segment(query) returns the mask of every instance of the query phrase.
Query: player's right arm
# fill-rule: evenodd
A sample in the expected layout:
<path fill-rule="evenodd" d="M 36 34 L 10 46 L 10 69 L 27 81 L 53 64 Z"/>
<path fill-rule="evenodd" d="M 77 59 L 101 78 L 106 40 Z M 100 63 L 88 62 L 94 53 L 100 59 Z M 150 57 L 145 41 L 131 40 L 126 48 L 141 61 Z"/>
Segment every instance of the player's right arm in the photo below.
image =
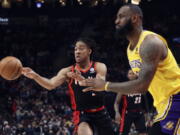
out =
<path fill-rule="evenodd" d="M 115 117 L 115 121 L 116 123 L 120 123 L 120 120 L 121 116 L 119 110 L 119 106 L 121 99 L 122 96 L 121 93 L 117 93 L 117 94 L 114 105 Z"/>
<path fill-rule="evenodd" d="M 70 72 L 70 67 L 64 68 L 59 71 L 58 74 L 50 79 L 46 78 L 41 76 L 30 68 L 28 67 L 24 67 L 22 71 L 22 74 L 28 78 L 35 80 L 39 85 L 49 90 L 51 90 L 61 85 L 62 84 L 66 81 L 67 81 L 68 77 L 67 78 L 67 73 Z"/>

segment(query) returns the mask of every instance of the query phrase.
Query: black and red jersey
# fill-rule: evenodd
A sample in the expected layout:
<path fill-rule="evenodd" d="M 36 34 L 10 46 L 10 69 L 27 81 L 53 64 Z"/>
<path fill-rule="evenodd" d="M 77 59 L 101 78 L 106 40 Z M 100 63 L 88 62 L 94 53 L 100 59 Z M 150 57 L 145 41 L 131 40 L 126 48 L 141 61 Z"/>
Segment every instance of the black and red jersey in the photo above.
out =
<path fill-rule="evenodd" d="M 140 111 L 145 110 L 144 107 L 144 102 L 143 104 L 144 100 L 143 95 L 141 94 L 127 94 L 129 95 L 124 95 L 122 96 L 123 104 L 123 108 L 128 111 Z"/>
<path fill-rule="evenodd" d="M 141 94 L 127 94 L 129 95 L 124 95 L 122 96 L 123 104 L 121 115 L 120 126 L 119 130 L 122 135 L 127 135 L 129 132 L 130 128 L 132 124 L 133 123 L 134 123 L 138 132 L 142 133 L 146 131 L 145 123 L 144 114 L 143 112 L 145 111 L 144 96 Z"/>
<path fill-rule="evenodd" d="M 104 93 L 102 92 L 96 92 L 92 91 L 86 92 L 82 92 L 83 89 L 87 87 L 81 86 L 80 86 L 78 81 L 73 79 L 71 79 L 70 83 L 68 85 L 71 98 L 72 109 L 75 110 L 83 110 L 94 109 L 102 107 L 104 105 L 104 101 L 103 96 L 104 98 Z M 77 70 L 80 72 L 83 77 L 88 78 L 95 78 L 97 73 L 96 72 L 96 64 L 95 62 L 91 62 L 89 66 L 86 70 L 81 69 L 78 65 L 73 65 L 72 68 L 72 72 L 75 72 Z"/>

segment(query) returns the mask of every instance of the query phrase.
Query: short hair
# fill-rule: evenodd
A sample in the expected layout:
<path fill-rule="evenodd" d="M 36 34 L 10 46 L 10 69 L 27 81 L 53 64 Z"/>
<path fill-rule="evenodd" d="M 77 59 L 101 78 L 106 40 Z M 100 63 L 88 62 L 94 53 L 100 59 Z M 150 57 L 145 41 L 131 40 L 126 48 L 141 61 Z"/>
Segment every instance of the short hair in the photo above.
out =
<path fill-rule="evenodd" d="M 96 46 L 96 42 L 92 39 L 87 37 L 79 37 L 81 38 L 77 38 L 79 39 L 75 41 L 77 42 L 80 41 L 84 42 L 87 46 L 88 48 L 94 50 L 92 49 Z"/>
<path fill-rule="evenodd" d="M 88 48 L 92 50 L 90 57 L 91 61 L 94 57 L 95 51 L 96 51 L 95 48 L 97 44 L 96 44 L 95 40 L 92 39 L 87 37 L 81 37 L 77 39 L 76 42 L 79 42 L 80 41 L 85 43 Z M 74 45 L 75 47 L 75 44 Z"/>
<path fill-rule="evenodd" d="M 122 6 L 125 7 L 125 6 L 129 7 L 132 13 L 137 14 L 143 19 L 143 13 L 141 9 L 138 5 L 132 4 L 126 4 Z"/>

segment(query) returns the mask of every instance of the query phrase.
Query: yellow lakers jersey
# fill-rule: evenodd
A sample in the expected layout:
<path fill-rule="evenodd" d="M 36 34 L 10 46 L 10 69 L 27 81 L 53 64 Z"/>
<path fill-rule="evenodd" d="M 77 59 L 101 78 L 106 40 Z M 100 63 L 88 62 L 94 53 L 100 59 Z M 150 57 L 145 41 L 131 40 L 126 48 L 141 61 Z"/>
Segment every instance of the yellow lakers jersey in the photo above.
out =
<path fill-rule="evenodd" d="M 141 69 L 142 60 L 140 56 L 140 47 L 142 43 L 146 36 L 150 34 L 157 35 L 164 43 L 167 46 L 168 50 L 167 56 L 164 60 L 159 63 L 155 74 L 151 83 L 148 89 L 152 96 L 153 96 L 154 102 L 154 106 L 156 107 L 158 114 L 156 117 L 155 121 L 158 121 L 164 119 L 167 114 L 166 113 L 170 107 L 171 105 L 171 96 L 180 92 L 180 70 L 176 61 L 173 55 L 168 47 L 166 40 L 161 36 L 157 34 L 150 31 L 142 31 L 138 42 L 135 48 L 132 50 L 129 49 L 130 45 L 128 46 L 127 51 L 129 63 L 134 73 L 139 73 Z"/>

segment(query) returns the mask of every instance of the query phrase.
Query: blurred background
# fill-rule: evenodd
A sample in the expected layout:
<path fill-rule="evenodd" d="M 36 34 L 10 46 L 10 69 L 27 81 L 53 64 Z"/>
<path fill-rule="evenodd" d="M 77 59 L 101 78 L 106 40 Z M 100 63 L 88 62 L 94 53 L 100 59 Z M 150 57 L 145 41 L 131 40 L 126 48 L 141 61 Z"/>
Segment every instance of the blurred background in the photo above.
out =
<path fill-rule="evenodd" d="M 21 60 L 24 66 L 28 66 L 32 68 L 41 75 L 49 78 L 53 76 L 62 68 L 70 65 L 74 63 L 73 52 L 73 45 L 77 38 L 81 36 L 86 36 L 94 39 L 97 43 L 94 53 L 93 60 L 104 62 L 108 68 L 107 80 L 116 81 L 123 81 L 127 80 L 126 75 L 129 68 L 126 53 L 127 41 L 122 37 L 116 37 L 114 23 L 118 8 L 124 4 L 132 2 L 140 5 L 144 14 L 144 29 L 153 31 L 158 33 L 166 38 L 173 53 L 178 63 L 180 63 L 180 13 L 180 6 L 177 0 L 143 0 L 141 1 L 135 0 L 52 0 L 0 0 L 0 59 L 9 55 L 17 57 Z M 22 76 L 18 79 L 14 81 L 7 81 L 0 77 L 0 135 L 71 135 L 74 127 L 72 123 L 69 96 L 66 84 L 49 92 L 38 85 L 33 81 Z M 154 113 L 151 96 L 148 94 L 144 96 L 148 102 L 145 104 L 147 113 L 147 126 Z M 114 114 L 113 105 L 116 94 L 112 93 L 106 93 L 106 105 L 113 120 Z M 132 128 L 131 133 L 133 134 L 137 133 Z M 117 126 L 115 125 L 115 131 Z"/>

